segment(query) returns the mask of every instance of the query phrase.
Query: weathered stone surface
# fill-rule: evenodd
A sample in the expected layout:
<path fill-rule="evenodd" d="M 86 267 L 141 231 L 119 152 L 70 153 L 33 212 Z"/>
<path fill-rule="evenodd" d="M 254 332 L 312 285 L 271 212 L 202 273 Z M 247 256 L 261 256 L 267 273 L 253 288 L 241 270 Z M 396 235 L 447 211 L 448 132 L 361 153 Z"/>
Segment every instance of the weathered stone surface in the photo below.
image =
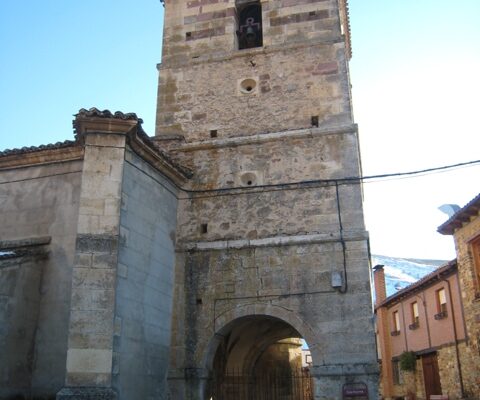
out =
<path fill-rule="evenodd" d="M 114 334 L 117 338 L 114 342 L 113 375 L 112 383 L 121 398 L 132 399 L 163 398 L 166 392 L 166 375 L 169 356 L 174 270 L 174 234 L 176 227 L 177 189 L 157 171 L 150 166 L 133 152 L 127 151 L 122 188 L 123 205 L 120 217 L 120 228 L 119 263 L 117 269 L 115 324 Z"/>
<path fill-rule="evenodd" d="M 160 72 L 157 123 L 157 144 L 165 143 L 175 158 L 195 171 L 186 191 L 179 196 L 174 312 L 172 324 L 171 392 L 177 399 L 209 399 L 208 379 L 215 373 L 228 367 L 247 372 L 254 370 L 255 362 L 276 340 L 303 337 L 311 349 L 316 399 L 337 399 L 341 394 L 341 386 L 348 380 L 362 380 L 368 384 L 372 399 L 376 397 L 377 374 L 369 282 L 367 234 L 364 227 L 361 186 L 340 179 L 360 175 L 359 143 L 351 111 L 350 86 L 347 69 L 348 50 L 340 31 L 340 23 L 346 24 L 340 1 L 262 1 L 263 47 L 236 50 L 235 20 L 227 11 L 239 3 L 227 1 L 186 1 L 166 2 L 165 44 Z M 343 277 L 341 290 L 332 288 L 332 274 Z M 182 134 L 186 140 L 162 139 L 163 134 Z"/>
<path fill-rule="evenodd" d="M 212 371 L 222 362 L 222 349 L 232 348 L 231 366 L 252 369 L 259 356 L 278 340 L 306 338 L 313 356 L 316 399 L 338 399 L 340 386 L 347 380 L 363 379 L 375 396 L 374 344 L 370 314 L 367 234 L 364 229 L 360 185 L 338 184 L 338 178 L 360 175 L 357 132 L 353 122 L 347 70 L 348 46 L 339 26 L 348 32 L 344 1 L 302 0 L 262 1 L 264 24 L 264 47 L 236 52 L 235 0 L 166 1 L 165 43 L 159 85 L 158 134 L 181 133 L 156 142 L 170 151 L 171 157 L 157 151 L 143 133 L 136 115 L 95 110 L 81 110 L 74 123 L 77 140 L 74 150 L 62 146 L 47 155 L 28 155 L 29 163 L 57 162 L 61 163 L 0 172 L 0 182 L 7 184 L 5 216 L 0 229 L 7 237 L 53 236 L 41 283 L 39 305 L 29 308 L 32 315 L 38 312 L 38 327 L 32 322 L 22 334 L 20 383 L 14 388 L 29 394 L 50 396 L 66 384 L 57 399 L 150 399 L 167 397 L 166 377 L 170 352 L 171 399 L 206 398 Z M 9 270 L 1 292 L 14 297 L 16 292 L 5 288 L 19 276 Z M 36 363 L 30 380 L 28 349 L 35 349 Z M 343 278 L 344 284 L 339 291 L 331 287 L 332 273 Z M 5 314 L 9 319 L 16 311 L 7 304 Z M 29 290 L 41 281 L 33 273 Z M 63 162 L 62 157 L 74 157 L 78 161 Z"/>
<path fill-rule="evenodd" d="M 463 304 L 466 332 L 469 339 L 465 346 L 462 345 L 461 360 L 465 394 L 473 398 L 480 398 L 480 325 L 478 317 L 480 314 L 480 284 L 477 278 L 480 267 L 478 240 L 480 232 L 480 216 L 478 212 L 478 208 L 473 208 L 471 218 L 454 231 L 454 237 L 456 250 L 461 292 Z"/>
<path fill-rule="evenodd" d="M 116 392 L 110 388 L 93 387 L 73 388 L 68 388 L 68 387 L 60 390 L 56 396 L 56 400 L 116 400 L 118 397 Z"/>
<path fill-rule="evenodd" d="M 68 304 L 65 300 L 70 297 L 71 275 L 75 244 L 75 230 L 78 208 L 79 185 L 81 178 L 81 161 L 65 161 L 59 164 L 55 148 L 48 157 L 31 154 L 23 158 L 24 162 L 34 164 L 24 168 L 8 168 L 0 170 L 0 197 L 2 201 L 0 233 L 2 247 L 21 248 L 21 256 L 3 261 L 0 270 L 0 290 L 2 301 L 0 316 L 0 398 L 20 393 L 31 393 L 35 395 L 53 395 L 64 385 L 68 329 Z M 42 165 L 42 159 L 48 159 L 49 163 Z"/>

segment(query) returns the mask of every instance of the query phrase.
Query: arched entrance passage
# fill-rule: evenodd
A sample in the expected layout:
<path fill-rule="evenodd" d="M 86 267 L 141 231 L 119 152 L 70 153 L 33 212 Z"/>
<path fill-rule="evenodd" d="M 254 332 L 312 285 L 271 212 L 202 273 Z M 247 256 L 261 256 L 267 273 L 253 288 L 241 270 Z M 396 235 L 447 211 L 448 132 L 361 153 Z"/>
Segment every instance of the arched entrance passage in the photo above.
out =
<path fill-rule="evenodd" d="M 311 400 L 313 392 L 312 381 L 310 374 L 310 368 L 312 361 L 310 352 L 300 333 L 288 323 L 278 318 L 265 315 L 248 315 L 236 319 L 225 326 L 216 333 L 215 342 L 216 347 L 209 368 L 210 373 L 205 395 L 206 399 L 222 400 L 226 399 L 251 400 Z"/>

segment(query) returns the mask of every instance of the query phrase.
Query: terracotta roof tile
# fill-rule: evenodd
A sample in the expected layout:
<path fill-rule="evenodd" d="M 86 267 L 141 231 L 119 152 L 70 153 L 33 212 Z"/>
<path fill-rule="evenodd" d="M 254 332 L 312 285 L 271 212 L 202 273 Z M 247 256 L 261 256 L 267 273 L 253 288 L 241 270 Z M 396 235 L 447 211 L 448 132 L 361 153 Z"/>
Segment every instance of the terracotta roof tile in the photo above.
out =
<path fill-rule="evenodd" d="M 15 155 L 19 155 L 41 151 L 64 148 L 81 144 L 76 131 L 76 124 L 77 118 L 98 118 L 128 120 L 137 122 L 136 133 L 143 143 L 154 151 L 169 164 L 176 169 L 187 178 L 191 178 L 193 176 L 193 172 L 189 169 L 183 166 L 174 160 L 164 151 L 159 148 L 145 132 L 142 126 L 143 120 L 134 113 L 124 113 L 119 111 L 113 112 L 106 110 L 100 110 L 94 107 L 88 109 L 82 108 L 75 116 L 75 120 L 73 121 L 73 125 L 75 132 L 75 141 L 69 140 L 52 144 L 26 147 L 15 149 L 7 149 L 0 152 L 0 157 Z"/>
<path fill-rule="evenodd" d="M 147 135 L 142 126 L 143 120 L 134 113 L 125 113 L 118 111 L 112 113 L 111 111 L 107 110 L 102 111 L 94 107 L 93 107 L 88 110 L 83 108 L 75 115 L 75 119 L 73 122 L 73 126 L 75 131 L 75 135 L 77 136 L 76 127 L 77 118 L 104 118 L 137 121 L 136 129 L 136 133 L 143 143 L 154 151 L 169 164 L 182 173 L 186 177 L 190 179 L 193 175 L 192 171 L 181 165 L 170 157 L 167 153 L 154 144 L 151 138 Z"/>
<path fill-rule="evenodd" d="M 88 110 L 84 108 L 80 109 L 78 113 L 74 115 L 77 117 L 81 116 L 86 117 L 109 118 L 125 120 L 134 120 L 140 122 L 138 123 L 143 123 L 143 120 L 134 113 L 125 113 L 118 111 L 112 113 L 110 110 L 104 110 L 102 111 L 95 107 L 88 109 Z"/>
<path fill-rule="evenodd" d="M 67 141 L 52 143 L 54 144 L 50 144 L 35 146 L 25 147 L 13 149 L 6 149 L 0 152 L 0 157 L 4 156 L 15 155 L 30 153 L 45 150 L 57 149 L 69 147 L 78 144 L 76 141 L 66 140 Z"/>
<path fill-rule="evenodd" d="M 193 172 L 189 169 L 183 166 L 174 160 L 164 151 L 159 148 L 145 132 L 142 127 L 140 122 L 137 128 L 137 134 L 145 144 L 157 152 L 163 158 L 174 167 L 177 169 L 188 178 L 193 178 Z"/>
<path fill-rule="evenodd" d="M 458 260 L 454 259 L 436 269 L 419 280 L 398 291 L 398 292 L 388 297 L 381 303 L 375 308 L 377 308 L 393 303 L 403 298 L 408 297 L 412 293 L 430 283 L 437 280 L 440 275 L 448 275 L 454 272 L 457 268 L 457 261 Z"/>

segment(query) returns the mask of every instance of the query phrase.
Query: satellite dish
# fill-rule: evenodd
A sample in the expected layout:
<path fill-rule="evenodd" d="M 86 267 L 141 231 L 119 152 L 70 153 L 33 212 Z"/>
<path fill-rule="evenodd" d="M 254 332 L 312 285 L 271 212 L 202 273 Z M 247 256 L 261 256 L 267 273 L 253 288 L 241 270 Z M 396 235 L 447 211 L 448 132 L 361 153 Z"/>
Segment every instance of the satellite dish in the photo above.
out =
<path fill-rule="evenodd" d="M 441 211 L 449 216 L 450 219 L 456 212 L 460 210 L 460 206 L 459 206 L 455 204 L 444 204 L 437 208 Z"/>
<path fill-rule="evenodd" d="M 402 287 L 400 283 L 396 283 L 394 286 L 395 290 L 396 290 L 398 291 L 402 289 Z"/>

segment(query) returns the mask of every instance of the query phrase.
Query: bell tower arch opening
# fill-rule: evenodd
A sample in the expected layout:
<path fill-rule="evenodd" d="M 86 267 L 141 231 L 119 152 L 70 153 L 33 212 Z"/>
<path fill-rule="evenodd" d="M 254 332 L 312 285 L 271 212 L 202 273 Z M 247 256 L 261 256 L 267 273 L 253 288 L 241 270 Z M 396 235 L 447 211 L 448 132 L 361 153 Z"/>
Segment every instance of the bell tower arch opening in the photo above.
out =
<path fill-rule="evenodd" d="M 263 47 L 262 14 L 262 10 L 260 1 L 248 1 L 236 0 L 236 6 L 237 28 L 236 32 L 238 40 L 238 50 L 259 47 Z"/>
<path fill-rule="evenodd" d="M 302 336 L 296 329 L 281 319 L 265 315 L 251 315 L 236 319 L 223 328 L 217 335 L 217 347 L 212 349 L 214 353 L 209 366 L 209 380 L 206 386 L 205 399 L 212 399 L 217 400 L 231 398 L 245 399 L 258 398 L 273 399 L 282 398 L 294 400 L 313 400 L 313 382 L 309 372 L 312 362 L 310 350 Z"/>

